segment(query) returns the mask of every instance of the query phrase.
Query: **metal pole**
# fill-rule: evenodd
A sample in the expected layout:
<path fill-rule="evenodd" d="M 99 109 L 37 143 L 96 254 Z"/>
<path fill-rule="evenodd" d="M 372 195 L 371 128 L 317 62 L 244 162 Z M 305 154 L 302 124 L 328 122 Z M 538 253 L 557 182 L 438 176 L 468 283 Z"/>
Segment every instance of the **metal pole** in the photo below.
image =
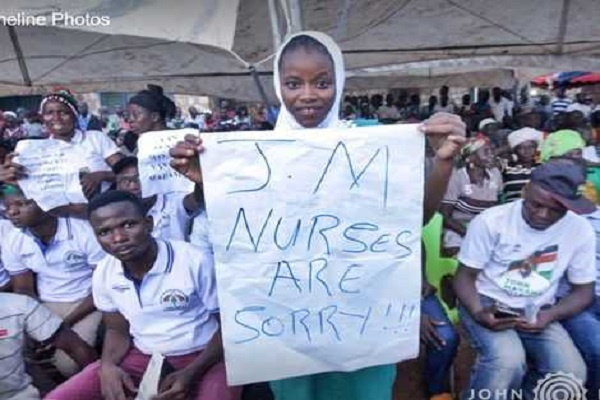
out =
<path fill-rule="evenodd" d="M 302 16 L 302 11 L 299 0 L 288 0 L 289 7 L 290 13 L 291 27 L 291 32 L 289 33 L 294 33 L 302 31 L 304 27 Z"/>
<path fill-rule="evenodd" d="M 257 72 L 255 67 L 252 65 L 248 68 L 253 78 L 259 92 L 261 98 L 265 105 L 266 105 L 267 111 L 267 112 L 273 121 L 275 118 L 274 114 L 272 112 L 270 103 L 262 85 L 260 81 L 259 76 Z"/>
<path fill-rule="evenodd" d="M 269 13 L 271 25 L 272 35 L 273 37 L 274 51 L 278 50 L 281 44 L 281 33 L 279 27 L 279 20 L 275 0 L 268 0 Z"/>
<path fill-rule="evenodd" d="M 16 27 L 10 26 L 7 27 L 10 39 L 18 61 L 18 63 L 25 86 L 31 87 L 32 83 L 26 63 L 25 58 L 22 51 L 15 28 Z"/>

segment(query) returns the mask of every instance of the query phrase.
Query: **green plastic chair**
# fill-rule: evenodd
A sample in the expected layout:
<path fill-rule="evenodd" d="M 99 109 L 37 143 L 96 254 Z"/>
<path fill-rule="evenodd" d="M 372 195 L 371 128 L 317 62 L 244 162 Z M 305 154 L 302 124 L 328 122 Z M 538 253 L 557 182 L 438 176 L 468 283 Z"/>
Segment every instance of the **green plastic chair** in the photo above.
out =
<path fill-rule="evenodd" d="M 598 204 L 600 203 L 600 197 L 599 199 L 600 189 L 600 167 L 595 166 L 593 167 L 588 167 L 587 172 L 587 183 L 591 184 L 591 188 L 593 193 L 586 193 L 588 198 Z"/>
<path fill-rule="evenodd" d="M 459 319 L 458 310 L 455 308 L 450 308 L 444 301 L 441 296 L 441 282 L 443 277 L 447 275 L 455 276 L 454 275 L 458 267 L 458 261 L 453 258 L 443 258 L 441 254 L 443 223 L 443 216 L 438 212 L 423 229 L 422 236 L 426 252 L 426 278 L 431 285 L 436 288 L 436 294 L 450 319 L 455 325 Z"/>

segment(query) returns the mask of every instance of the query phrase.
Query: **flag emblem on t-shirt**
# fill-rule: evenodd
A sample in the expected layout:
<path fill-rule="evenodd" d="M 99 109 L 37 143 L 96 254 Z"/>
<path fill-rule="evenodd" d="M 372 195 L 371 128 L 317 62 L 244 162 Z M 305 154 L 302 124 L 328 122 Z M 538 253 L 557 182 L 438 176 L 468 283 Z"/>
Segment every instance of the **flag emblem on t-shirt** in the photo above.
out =
<path fill-rule="evenodd" d="M 4 338 L 4 337 L 8 336 L 8 329 L 0 329 L 0 338 Z"/>
<path fill-rule="evenodd" d="M 544 264 L 552 264 L 557 260 L 558 252 L 558 245 L 551 245 L 533 253 L 532 255 L 525 259 L 511 262 L 507 271 L 519 270 L 522 277 L 526 278 L 533 273 L 537 273 L 545 279 L 550 280 L 552 275 L 553 264 L 550 268 L 539 268 Z"/>

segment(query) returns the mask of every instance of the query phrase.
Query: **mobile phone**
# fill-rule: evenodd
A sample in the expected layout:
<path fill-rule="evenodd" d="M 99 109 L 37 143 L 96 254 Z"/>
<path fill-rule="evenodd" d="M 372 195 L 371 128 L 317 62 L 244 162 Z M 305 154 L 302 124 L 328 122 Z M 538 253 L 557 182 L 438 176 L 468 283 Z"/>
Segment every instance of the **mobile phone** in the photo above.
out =
<path fill-rule="evenodd" d="M 498 319 L 509 318 L 517 318 L 522 316 L 522 312 L 509 308 L 502 307 L 502 308 L 499 307 L 494 313 L 494 317 Z"/>
<path fill-rule="evenodd" d="M 172 364 L 168 362 L 169 361 L 165 358 L 163 362 L 160 377 L 161 382 L 167 376 L 176 371 L 176 370 Z"/>

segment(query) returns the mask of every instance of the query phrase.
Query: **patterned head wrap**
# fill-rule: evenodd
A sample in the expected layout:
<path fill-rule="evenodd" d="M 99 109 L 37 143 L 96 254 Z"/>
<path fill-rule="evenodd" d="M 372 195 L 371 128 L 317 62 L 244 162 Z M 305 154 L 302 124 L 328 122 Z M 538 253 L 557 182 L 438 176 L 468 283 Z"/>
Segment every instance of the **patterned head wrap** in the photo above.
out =
<path fill-rule="evenodd" d="M 56 91 L 45 96 L 42 101 L 40 107 L 40 114 L 43 115 L 43 111 L 45 106 L 48 102 L 55 101 L 61 103 L 65 105 L 70 109 L 74 116 L 77 121 L 79 114 L 78 109 L 77 102 L 73 95 L 66 89 L 60 89 Z"/>

